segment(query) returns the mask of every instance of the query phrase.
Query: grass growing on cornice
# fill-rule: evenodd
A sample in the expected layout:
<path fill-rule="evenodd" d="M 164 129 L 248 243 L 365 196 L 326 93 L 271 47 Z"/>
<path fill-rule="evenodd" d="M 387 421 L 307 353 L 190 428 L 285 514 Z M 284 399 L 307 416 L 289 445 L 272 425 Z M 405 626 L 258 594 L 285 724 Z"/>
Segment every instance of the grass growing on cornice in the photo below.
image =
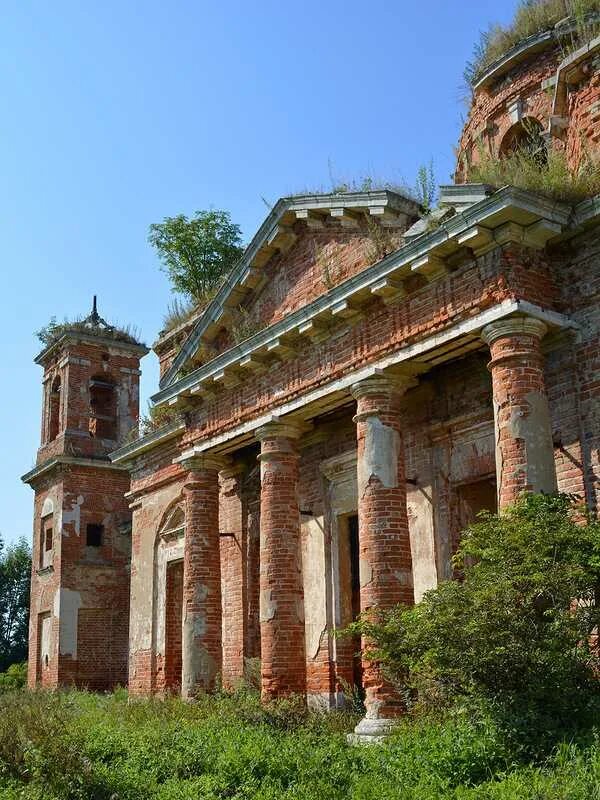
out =
<path fill-rule="evenodd" d="M 471 166 L 469 173 L 469 181 L 485 183 L 499 188 L 510 185 L 543 195 L 551 199 L 571 203 L 576 203 L 600 193 L 600 161 L 590 154 L 584 154 L 578 169 L 570 170 L 564 151 L 549 150 L 546 164 L 541 162 L 538 156 L 522 149 L 504 158 L 498 158 L 480 152 L 478 164 Z"/>
<path fill-rule="evenodd" d="M 481 33 L 479 41 L 474 48 L 472 60 L 465 67 L 465 78 L 468 84 L 474 84 L 490 65 L 513 47 L 530 36 L 552 29 L 556 24 L 567 17 L 573 18 L 576 26 L 567 45 L 567 49 L 573 49 L 597 33 L 597 24 L 590 22 L 589 15 L 600 12 L 600 0 L 521 0 L 517 8 L 513 21 L 507 26 L 495 24 Z"/>

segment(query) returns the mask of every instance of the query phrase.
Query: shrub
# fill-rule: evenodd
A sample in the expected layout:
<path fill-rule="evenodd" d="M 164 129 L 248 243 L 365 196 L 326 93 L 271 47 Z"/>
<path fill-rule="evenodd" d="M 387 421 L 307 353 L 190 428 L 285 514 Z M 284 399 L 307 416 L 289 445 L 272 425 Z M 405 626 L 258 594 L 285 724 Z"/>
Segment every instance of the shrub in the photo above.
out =
<path fill-rule="evenodd" d="M 431 708 L 465 699 L 492 709 L 505 728 L 512 726 L 516 735 L 533 725 L 554 728 L 567 725 L 574 715 L 599 698 L 598 676 L 599 660 L 593 635 L 599 622 L 597 592 L 600 585 L 600 523 L 590 519 L 579 525 L 572 498 L 565 495 L 528 495 L 500 515 L 485 515 L 465 532 L 454 562 L 463 579 L 443 582 L 414 607 L 400 606 L 386 614 L 360 620 L 355 626 L 373 642 L 374 654 L 408 698 Z"/>
<path fill-rule="evenodd" d="M 479 163 L 469 168 L 469 180 L 489 184 L 498 188 L 510 185 L 539 193 L 553 199 L 571 203 L 575 203 L 600 193 L 600 161 L 590 154 L 584 154 L 577 169 L 570 169 L 565 152 L 551 149 L 548 153 L 546 162 L 540 159 L 538 153 L 532 153 L 526 146 L 500 159 L 479 151 Z"/>
<path fill-rule="evenodd" d="M 4 692 L 24 688 L 27 681 L 27 662 L 11 664 L 4 673 L 0 673 L 0 692 Z"/>

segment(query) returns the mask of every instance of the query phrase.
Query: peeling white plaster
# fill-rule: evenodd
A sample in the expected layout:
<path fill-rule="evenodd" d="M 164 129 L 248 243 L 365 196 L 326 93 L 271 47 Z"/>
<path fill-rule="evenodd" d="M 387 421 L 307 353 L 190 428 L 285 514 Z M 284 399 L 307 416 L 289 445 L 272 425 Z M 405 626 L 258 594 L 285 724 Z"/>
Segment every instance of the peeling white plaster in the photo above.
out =
<path fill-rule="evenodd" d="M 373 572 L 372 567 L 369 561 L 364 558 L 359 558 L 359 579 L 361 588 L 365 587 L 371 583 L 373 578 Z"/>
<path fill-rule="evenodd" d="M 81 523 L 81 507 L 84 501 L 84 497 L 82 495 L 78 495 L 75 501 L 71 506 L 70 510 L 63 508 L 62 512 L 61 529 L 62 535 L 67 536 L 69 532 L 65 531 L 65 526 L 72 524 L 74 528 L 76 535 L 80 536 L 81 531 L 80 527 Z"/>
<path fill-rule="evenodd" d="M 270 588 L 269 590 L 261 590 L 260 595 L 260 622 L 269 622 L 275 618 L 277 610 L 277 602 L 272 599 Z"/>
<path fill-rule="evenodd" d="M 80 593 L 66 588 L 59 589 L 55 595 L 54 608 L 54 615 L 60 618 L 59 637 L 59 651 L 61 655 L 71 655 L 72 659 L 77 659 L 77 644 L 78 612 L 82 605 L 81 597 Z"/>
<path fill-rule="evenodd" d="M 400 448 L 400 436 L 398 431 L 391 427 L 384 425 L 377 416 L 367 417 L 365 424 L 365 436 L 362 457 L 358 461 L 358 491 L 362 497 L 372 477 L 378 479 L 385 488 L 395 488 L 397 484 L 397 474 L 398 456 Z"/>

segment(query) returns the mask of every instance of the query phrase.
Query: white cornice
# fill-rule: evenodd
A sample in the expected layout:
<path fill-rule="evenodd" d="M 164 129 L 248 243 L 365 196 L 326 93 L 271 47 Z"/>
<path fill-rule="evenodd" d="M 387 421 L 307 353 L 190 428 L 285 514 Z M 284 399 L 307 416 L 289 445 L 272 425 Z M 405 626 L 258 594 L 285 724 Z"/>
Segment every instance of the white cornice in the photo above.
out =
<path fill-rule="evenodd" d="M 305 306 L 290 313 L 284 318 L 217 356 L 188 375 L 167 386 L 152 397 L 154 404 L 177 403 L 180 397 L 211 396 L 219 383 L 238 382 L 264 360 L 277 356 L 281 358 L 292 357 L 301 337 L 309 337 L 338 319 L 337 310 L 343 307 L 357 309 L 360 303 L 381 292 L 381 281 L 389 279 L 390 286 L 397 286 L 400 280 L 415 272 L 420 272 L 432 280 L 442 273 L 444 258 L 466 246 L 478 254 L 508 242 L 519 242 L 540 248 L 549 239 L 558 236 L 569 223 L 572 215 L 571 207 L 513 187 L 506 187 L 451 218 L 436 230 L 422 234 L 376 264 L 356 274 Z"/>

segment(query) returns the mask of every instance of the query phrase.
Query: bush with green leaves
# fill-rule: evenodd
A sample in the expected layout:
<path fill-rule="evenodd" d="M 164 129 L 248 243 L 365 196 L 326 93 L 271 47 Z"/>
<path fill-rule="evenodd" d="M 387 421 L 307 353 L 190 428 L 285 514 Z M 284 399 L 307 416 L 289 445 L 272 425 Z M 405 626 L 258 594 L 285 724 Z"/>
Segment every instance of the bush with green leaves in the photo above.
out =
<path fill-rule="evenodd" d="M 174 290 L 199 304 L 205 303 L 242 256 L 243 251 L 240 227 L 232 222 L 228 212 L 215 210 L 198 211 L 189 220 L 184 214 L 164 218 L 163 222 L 150 225 L 148 240 L 157 252 Z"/>
<path fill-rule="evenodd" d="M 11 664 L 5 671 L 0 673 L 0 692 L 10 691 L 24 688 L 27 682 L 27 662 Z"/>
<path fill-rule="evenodd" d="M 474 707 L 481 701 L 509 725 L 521 727 L 541 721 L 561 727 L 599 696 L 598 672 L 600 667 L 595 635 L 600 620 L 597 604 L 600 581 L 600 525 L 596 519 L 583 517 L 570 495 L 525 495 L 500 515 L 487 514 L 465 531 L 454 562 L 461 579 L 442 582 L 413 607 L 399 606 L 387 614 L 362 618 L 353 627 L 371 640 L 374 654 L 409 701 L 431 708 L 465 699 Z"/>

